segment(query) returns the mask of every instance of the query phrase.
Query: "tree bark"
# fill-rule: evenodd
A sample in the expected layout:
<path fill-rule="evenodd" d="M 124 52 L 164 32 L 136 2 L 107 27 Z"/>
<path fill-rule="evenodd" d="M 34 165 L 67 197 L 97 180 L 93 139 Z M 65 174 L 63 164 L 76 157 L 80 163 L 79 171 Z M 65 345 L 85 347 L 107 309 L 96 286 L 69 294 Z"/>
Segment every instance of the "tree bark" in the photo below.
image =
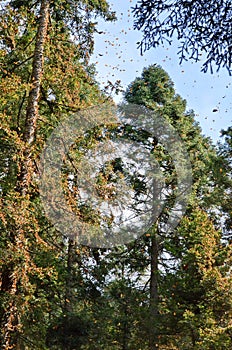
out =
<path fill-rule="evenodd" d="M 23 137 L 23 140 L 25 144 L 25 148 L 23 154 L 24 157 L 19 178 L 19 182 L 18 186 L 21 194 L 26 194 L 30 182 L 33 169 L 31 155 L 31 147 L 35 139 L 36 131 L 36 125 L 38 117 L 39 103 L 40 94 L 41 88 L 41 82 L 43 73 L 44 53 L 45 46 L 46 42 L 49 18 L 50 0 L 41 0 L 41 5 L 40 9 L 34 54 L 32 65 L 31 84 L 31 89 L 29 93 Z"/>
<path fill-rule="evenodd" d="M 49 16 L 49 12 L 50 0 L 41 0 L 41 3 L 39 16 L 34 53 L 32 68 L 31 83 L 32 86 L 29 95 L 26 113 L 25 127 L 23 135 L 24 146 L 22 163 L 20 173 L 18 177 L 17 190 L 23 197 L 27 194 L 32 172 L 31 146 L 35 139 L 36 127 L 36 122 L 38 118 L 38 107 L 43 69 L 44 51 L 46 41 Z M 8 275 L 7 292 L 10 298 L 8 307 L 4 309 L 1 322 L 1 336 L 0 345 L 1 349 L 6 350 L 12 349 L 16 350 L 20 348 L 20 305 L 17 305 L 17 296 L 19 292 L 18 288 L 19 288 L 22 278 L 20 277 L 24 274 L 27 274 L 27 266 L 23 267 L 21 273 L 18 266 L 6 267 L 5 271 Z M 17 228 L 15 232 L 12 232 L 12 242 L 19 251 L 25 251 L 25 234 L 21 228 Z"/>
<path fill-rule="evenodd" d="M 41 86 L 41 81 L 43 72 L 44 52 L 45 45 L 46 41 L 48 24 L 49 18 L 49 14 L 50 0 L 42 0 L 41 3 L 38 25 L 34 55 L 32 66 L 31 83 L 32 87 L 29 94 L 28 103 L 26 114 L 26 118 L 23 139 L 28 145 L 32 144 L 35 138 L 36 124 L 38 117 L 38 106 L 40 94 Z"/>
<path fill-rule="evenodd" d="M 159 253 L 159 244 L 157 235 L 158 229 L 156 222 L 157 222 L 157 201 L 159 193 L 159 190 L 156 179 L 153 179 L 152 188 L 153 211 L 152 214 L 153 218 L 152 221 L 154 223 L 151 236 L 150 259 L 150 334 L 149 338 L 150 346 L 150 350 L 156 350 L 159 348 L 158 343 L 158 326 L 157 328 L 158 322 L 158 277 L 159 269 L 158 271 Z M 153 153 L 157 145 L 157 141 L 154 137 L 153 142 Z"/>
<path fill-rule="evenodd" d="M 158 316 L 158 258 L 159 250 L 157 238 L 156 233 L 153 233 L 153 235 L 151 239 L 151 261 L 150 266 L 151 270 L 150 275 L 150 350 L 157 350 L 158 348 L 157 338 L 158 332 L 157 328 Z"/>

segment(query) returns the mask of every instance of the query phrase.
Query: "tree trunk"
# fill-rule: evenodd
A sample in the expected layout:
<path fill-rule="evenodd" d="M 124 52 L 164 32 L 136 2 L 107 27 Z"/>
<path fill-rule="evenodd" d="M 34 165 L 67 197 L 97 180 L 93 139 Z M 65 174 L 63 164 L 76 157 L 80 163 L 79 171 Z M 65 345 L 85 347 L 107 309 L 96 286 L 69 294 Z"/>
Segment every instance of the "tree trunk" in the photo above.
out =
<path fill-rule="evenodd" d="M 41 82 L 43 73 L 44 51 L 45 47 L 49 18 L 49 14 L 50 0 L 41 0 L 41 5 L 38 23 L 38 27 L 37 31 L 35 48 L 32 66 L 31 83 L 31 88 L 28 99 L 28 103 L 27 107 L 26 114 L 25 126 L 23 136 L 23 140 L 25 144 L 24 154 L 24 158 L 19 179 L 19 185 L 20 193 L 26 194 L 31 179 L 32 169 L 33 169 L 31 157 L 31 146 L 35 139 L 36 129 L 36 125 L 38 117 L 39 102 L 41 86 Z"/>
<path fill-rule="evenodd" d="M 68 246 L 67 266 L 67 270 L 66 285 L 64 309 L 65 314 L 68 314 L 73 312 L 74 297 L 73 293 L 74 267 L 74 266 L 76 258 L 76 243 L 71 239 L 69 239 Z"/>
<path fill-rule="evenodd" d="M 158 343 L 158 326 L 157 328 L 158 322 L 158 275 L 159 271 L 158 269 L 159 249 L 158 236 L 157 238 L 158 228 L 156 223 L 157 221 L 157 201 L 159 193 L 159 190 L 157 182 L 154 178 L 153 180 L 152 189 L 153 210 L 152 215 L 153 216 L 152 221 L 154 223 L 151 236 L 150 262 L 150 328 L 150 333 L 149 338 L 150 346 L 150 350 L 156 350 L 159 348 Z M 154 137 L 153 142 L 153 153 L 157 145 L 157 141 Z M 155 169 L 154 172 L 155 175 Z"/>
<path fill-rule="evenodd" d="M 17 190 L 23 197 L 27 194 L 33 169 L 31 155 L 31 146 L 35 138 L 36 126 L 36 122 L 38 118 L 38 106 L 43 69 L 44 53 L 44 49 L 46 40 L 49 16 L 49 10 L 50 0 L 41 0 L 41 4 L 36 37 L 36 41 L 33 60 L 31 80 L 32 87 L 29 94 L 23 138 L 24 144 L 23 156 L 20 173 L 18 177 Z M 22 275 L 26 275 L 29 264 L 28 258 L 24 266 L 6 266 L 5 270 L 8 274 L 8 283 L 7 292 L 9 296 L 9 300 L 8 307 L 4 309 L 1 322 L 1 349 L 6 350 L 12 349 L 16 350 L 21 347 L 19 342 L 20 330 L 20 303 L 17 303 L 19 293 L 19 287 L 22 282 Z M 17 250 L 26 254 L 25 246 L 26 238 L 22 228 L 18 227 L 12 234 L 12 242 Z"/>
<path fill-rule="evenodd" d="M 50 0 L 41 0 L 41 7 L 39 17 L 37 34 L 36 38 L 36 42 L 32 66 L 32 70 L 31 81 L 32 87 L 29 94 L 27 110 L 26 115 L 25 128 L 23 138 L 25 142 L 29 145 L 33 143 L 35 136 L 37 117 L 38 119 L 38 106 L 40 94 L 41 86 L 41 81 L 43 72 L 44 52 L 45 45 L 46 41 L 48 24 L 49 18 L 49 12 Z"/>
<path fill-rule="evenodd" d="M 158 254 L 159 250 L 158 247 L 158 243 L 156 233 L 153 233 L 153 235 L 151 239 L 151 262 L 150 269 L 151 267 L 150 278 L 150 350 L 156 350 L 158 349 L 157 338 L 158 332 L 157 328 L 158 316 Z"/>

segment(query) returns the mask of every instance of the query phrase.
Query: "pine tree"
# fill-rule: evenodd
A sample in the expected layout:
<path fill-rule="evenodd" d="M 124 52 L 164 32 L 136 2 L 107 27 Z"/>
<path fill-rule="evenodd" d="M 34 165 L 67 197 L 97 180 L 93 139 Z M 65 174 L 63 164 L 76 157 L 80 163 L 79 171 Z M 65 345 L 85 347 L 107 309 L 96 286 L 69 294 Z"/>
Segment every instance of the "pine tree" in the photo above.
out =
<path fill-rule="evenodd" d="M 103 100 L 97 84 L 88 72 L 88 59 L 93 47 L 93 35 L 96 25 L 93 18 L 100 15 L 109 21 L 114 18 L 106 2 L 81 2 L 77 4 L 61 1 L 42 0 L 38 2 L 14 0 L 4 4 L 1 13 L 1 97 L 1 152 L 3 162 L 1 166 L 1 284 L 1 349 L 20 349 L 33 346 L 40 349 L 45 347 L 46 329 L 49 324 L 49 314 L 57 311 L 58 285 L 65 274 L 60 260 L 64 247 L 64 238 L 51 227 L 44 216 L 38 196 L 38 158 L 45 140 L 64 113 L 69 113 Z"/>
<path fill-rule="evenodd" d="M 176 233 L 176 239 L 169 243 L 171 247 L 173 256 L 177 258 L 177 264 L 174 270 L 170 269 L 168 273 L 164 276 L 162 294 L 162 302 L 163 306 L 162 317 L 166 322 L 163 328 L 165 342 L 171 346 L 175 345 L 178 349 L 199 349 L 203 347 L 205 349 L 229 349 L 231 346 L 231 294 L 231 285 L 232 281 L 230 273 L 231 255 L 231 247 L 223 245 L 221 232 L 217 231 L 208 216 L 206 212 L 199 208 L 195 208 L 183 219 Z"/>
<path fill-rule="evenodd" d="M 124 254 L 128 256 L 128 268 L 130 269 L 130 259 L 137 260 L 137 266 L 140 266 L 140 278 L 149 271 L 150 277 L 147 281 L 149 285 L 149 316 L 145 318 L 147 325 L 143 328 L 150 334 L 149 349 L 156 349 L 168 344 L 168 338 L 173 336 L 174 342 L 169 346 L 173 346 L 180 335 L 174 329 L 165 330 L 165 323 L 168 318 L 163 309 L 165 302 L 166 294 L 163 289 L 168 278 L 172 281 L 171 270 L 176 275 L 176 267 L 183 258 L 175 255 L 175 246 L 179 231 L 175 229 L 168 233 L 165 230 L 165 223 L 172 207 L 176 184 L 175 175 L 170 157 L 155 139 L 151 142 L 146 141 L 152 136 L 147 132 L 141 133 L 140 129 L 136 124 L 138 120 L 125 117 L 124 122 L 126 126 L 120 129 L 120 135 L 138 142 L 141 150 L 145 145 L 154 153 L 165 176 L 165 185 L 173 190 L 167 193 L 166 207 L 160 215 L 151 230 L 133 243 L 125 248 Z M 218 195 L 218 166 L 222 165 L 220 158 L 210 140 L 202 136 L 200 128 L 194 119 L 194 111 L 186 112 L 186 103 L 180 96 L 175 93 L 174 86 L 168 75 L 161 67 L 154 65 L 144 69 L 141 78 L 137 78 L 129 86 L 125 94 L 126 102 L 144 106 L 163 116 L 178 132 L 187 150 L 191 161 L 193 178 L 192 193 L 189 199 L 189 204 L 186 216 L 186 220 L 191 217 L 193 209 L 197 206 L 205 208 L 216 224 L 217 220 L 217 215 L 211 211 L 213 199 Z M 191 286 L 185 285 L 187 295 L 192 295 Z M 221 209 L 219 197 L 214 205 Z M 217 241 L 213 249 L 222 248 Z M 214 233 L 213 224 L 207 233 L 210 237 L 210 230 Z M 168 312 L 177 313 L 168 305 Z M 139 253 L 142 249 L 144 257 L 142 261 Z M 135 172 L 132 177 L 138 179 L 139 174 Z M 201 223 L 197 223 L 198 230 L 201 230 Z M 145 185 L 144 178 L 139 186 Z M 185 243 L 189 244 L 186 236 Z M 131 177 L 128 178 L 132 186 Z M 183 341 L 184 334 L 179 341 Z M 221 191 L 226 188 L 222 186 Z M 184 318 L 183 313 L 180 319 Z"/>

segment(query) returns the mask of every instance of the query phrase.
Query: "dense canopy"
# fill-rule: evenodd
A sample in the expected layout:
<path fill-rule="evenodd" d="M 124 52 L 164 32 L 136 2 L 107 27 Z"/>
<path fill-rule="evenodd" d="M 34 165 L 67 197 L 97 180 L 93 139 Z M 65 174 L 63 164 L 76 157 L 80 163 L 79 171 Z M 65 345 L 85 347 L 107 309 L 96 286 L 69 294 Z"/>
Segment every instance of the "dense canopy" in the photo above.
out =
<path fill-rule="evenodd" d="M 98 16 L 107 20 L 115 17 L 105 0 L 14 0 L 1 1 L 0 22 L 0 295 L 0 350 L 119 350 L 228 350 L 232 348 L 232 330 L 231 225 L 232 221 L 231 202 L 231 155 L 232 137 L 231 128 L 224 132 L 224 142 L 219 148 L 203 135 L 194 112 L 186 110 L 187 102 L 176 92 L 174 84 L 166 71 L 157 64 L 149 65 L 126 89 L 121 109 L 136 105 L 136 113 L 120 114 L 120 123 L 104 122 L 80 131 L 71 147 L 63 154 L 59 185 L 69 210 L 85 225 L 93 228 L 104 227 L 109 235 L 114 236 L 113 225 L 121 227 L 129 208 L 135 223 L 140 223 L 141 211 L 149 221 L 149 227 L 144 233 L 143 226 L 137 226 L 139 233 L 132 241 L 115 246 L 99 247 L 80 242 L 71 225 L 68 233 L 54 225 L 46 215 L 38 182 L 44 170 L 41 153 L 51 136 L 67 118 L 75 123 L 74 114 L 106 105 L 112 107 L 114 101 L 99 88 L 95 75 L 96 67 L 88 62 L 92 52 Z M 183 187 L 178 180 L 187 171 L 177 172 L 176 160 L 169 151 L 168 144 L 177 145 L 170 137 L 164 143 L 153 133 L 157 114 L 170 124 L 178 133 L 189 157 L 192 171 L 191 191 L 186 209 L 172 230 L 166 230 L 168 218 L 175 208 L 180 212 L 180 206 L 175 204 Z M 48 191 L 48 197 L 55 210 L 60 206 L 55 192 Z M 49 159 L 54 165 L 53 179 L 57 166 L 57 152 Z M 163 201 L 162 211 L 156 219 L 153 214 Z M 92 186 L 93 192 L 83 191 L 83 183 Z M 142 1 L 155 7 L 163 2 Z M 115 153 L 111 151 L 113 145 L 122 147 Z M 58 140 L 64 145 L 65 133 Z M 94 192 L 93 201 L 86 194 Z M 203 8 L 208 8 L 207 4 L 199 3 Z M 45 147 L 46 153 L 50 156 L 49 148 Z M 46 186 L 50 182 L 45 175 Z M 224 237 L 221 228 L 224 224 Z M 128 234 L 128 229 L 121 232 Z"/>

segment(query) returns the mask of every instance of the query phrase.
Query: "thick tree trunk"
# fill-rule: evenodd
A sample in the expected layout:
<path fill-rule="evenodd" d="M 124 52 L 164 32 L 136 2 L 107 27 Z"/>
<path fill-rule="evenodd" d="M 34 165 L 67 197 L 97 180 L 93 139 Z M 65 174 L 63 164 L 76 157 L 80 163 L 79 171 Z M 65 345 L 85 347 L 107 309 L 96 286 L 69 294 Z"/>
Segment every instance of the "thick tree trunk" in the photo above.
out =
<path fill-rule="evenodd" d="M 39 17 L 37 34 L 36 38 L 36 42 L 32 67 L 32 71 L 31 80 L 32 87 L 29 94 L 25 125 L 24 133 L 23 137 L 25 142 L 29 145 L 33 143 L 35 136 L 37 117 L 38 119 L 38 106 L 40 94 L 41 86 L 41 82 L 43 70 L 44 55 L 44 51 L 47 34 L 48 23 L 49 19 L 49 12 L 50 0 L 41 0 L 41 7 Z"/>
<path fill-rule="evenodd" d="M 49 16 L 49 10 L 50 0 L 41 0 L 41 4 L 36 37 L 31 79 L 32 88 L 29 94 L 23 138 L 25 146 L 24 151 L 24 155 L 21 166 L 21 170 L 18 179 L 17 189 L 22 196 L 27 194 L 32 172 L 33 170 L 31 156 L 31 146 L 35 138 L 36 126 L 36 122 L 38 118 L 38 105 L 40 94 L 41 82 L 43 70 L 44 50 L 46 40 Z M 27 273 L 26 269 L 30 265 L 26 262 L 25 266 L 11 266 L 6 267 L 5 272 L 8 273 L 8 284 L 6 292 L 8 293 L 10 301 L 7 308 L 3 311 L 1 322 L 1 334 L 0 345 L 1 349 L 6 350 L 12 349 L 17 350 L 21 348 L 19 340 L 20 330 L 20 304 L 17 304 L 18 294 L 20 293 L 18 289 L 22 280 L 22 275 Z M 12 232 L 12 243 L 14 243 L 15 248 L 21 252 L 25 250 L 25 233 L 22 228 L 18 228 L 16 232 Z"/>
<path fill-rule="evenodd" d="M 159 272 L 158 268 L 159 254 L 159 246 L 157 232 L 158 234 L 158 228 L 155 222 L 157 222 L 157 205 L 158 201 L 157 201 L 159 194 L 158 182 L 154 178 L 152 186 L 153 211 L 152 215 L 154 224 L 151 237 L 150 258 L 150 333 L 149 337 L 150 345 L 150 350 L 156 350 L 159 348 L 158 343 L 158 276 Z M 153 142 L 153 153 L 157 145 L 157 141 L 154 137 Z M 155 169 L 154 172 L 155 175 Z"/>
<path fill-rule="evenodd" d="M 31 157 L 31 146 L 35 139 L 36 129 L 36 125 L 38 117 L 39 100 L 40 96 L 41 87 L 41 83 L 43 72 L 44 52 L 47 34 L 48 25 L 49 19 L 49 14 L 50 0 L 42 0 L 41 5 L 38 23 L 38 28 L 36 37 L 36 41 L 33 60 L 32 67 L 31 81 L 30 82 L 32 87 L 29 94 L 28 101 L 24 131 L 23 136 L 23 140 L 25 144 L 24 155 L 24 160 L 21 169 L 19 180 L 19 189 L 22 194 L 26 194 L 31 178 L 31 176 L 33 169 Z"/>

